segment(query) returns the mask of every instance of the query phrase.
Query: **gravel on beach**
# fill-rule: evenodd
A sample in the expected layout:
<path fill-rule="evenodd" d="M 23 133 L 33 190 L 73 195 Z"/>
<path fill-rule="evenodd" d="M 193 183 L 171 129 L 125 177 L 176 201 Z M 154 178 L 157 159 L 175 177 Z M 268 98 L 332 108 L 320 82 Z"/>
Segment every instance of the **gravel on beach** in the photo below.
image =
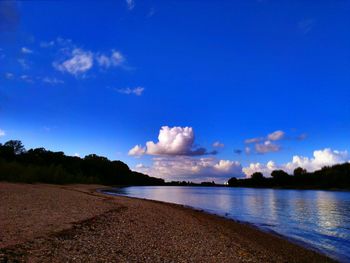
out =
<path fill-rule="evenodd" d="M 198 211 L 178 205 L 118 196 L 109 196 L 96 192 L 96 189 L 105 187 L 96 185 L 68 185 L 64 186 L 37 184 L 22 184 L 0 183 L 0 262 L 190 262 L 333 262 L 329 258 L 290 242 L 278 236 L 262 232 L 255 227 Z"/>

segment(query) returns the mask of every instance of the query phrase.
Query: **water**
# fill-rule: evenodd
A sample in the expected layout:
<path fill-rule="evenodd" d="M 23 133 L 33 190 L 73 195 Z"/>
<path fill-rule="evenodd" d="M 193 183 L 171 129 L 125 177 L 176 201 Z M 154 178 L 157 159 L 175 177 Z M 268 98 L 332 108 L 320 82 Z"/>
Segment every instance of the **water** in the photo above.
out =
<path fill-rule="evenodd" d="M 267 231 L 274 231 L 293 240 L 315 249 L 333 258 L 343 262 L 350 262 L 350 192 L 310 190 L 287 190 L 219 187 L 186 187 L 156 186 L 154 187 L 130 187 L 115 189 L 116 193 L 133 197 L 150 199 L 185 205 L 238 220 L 251 223 Z"/>

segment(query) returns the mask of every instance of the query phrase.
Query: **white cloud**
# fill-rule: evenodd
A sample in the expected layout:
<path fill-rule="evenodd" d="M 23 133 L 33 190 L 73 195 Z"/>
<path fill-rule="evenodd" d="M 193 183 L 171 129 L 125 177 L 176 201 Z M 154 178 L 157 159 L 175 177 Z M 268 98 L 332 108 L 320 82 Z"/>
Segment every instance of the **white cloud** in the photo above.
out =
<path fill-rule="evenodd" d="M 208 152 L 205 148 L 201 147 L 197 148 L 194 145 L 194 133 L 192 127 L 174 127 L 162 126 L 159 132 L 158 138 L 158 142 L 150 141 L 146 142 L 145 154 L 153 155 L 157 155 L 180 156 L 180 155 L 187 156 L 197 156 L 211 154 L 216 154 L 216 151 Z"/>
<path fill-rule="evenodd" d="M 111 66 L 115 66 L 114 67 L 122 65 L 125 60 L 125 58 L 121 52 L 113 50 L 110 56 L 104 55 L 106 54 L 101 54 L 96 56 L 97 64 L 98 62 L 99 66 L 106 68 L 110 68 Z"/>
<path fill-rule="evenodd" d="M 212 146 L 217 148 L 221 148 L 224 147 L 224 144 L 218 141 L 214 142 Z"/>
<path fill-rule="evenodd" d="M 276 131 L 272 133 L 271 133 L 267 136 L 268 140 L 273 141 L 275 141 L 283 139 L 285 135 L 285 132 L 281 131 L 282 130 L 278 130 Z"/>
<path fill-rule="evenodd" d="M 131 88 L 117 89 L 117 93 L 118 92 L 122 94 L 131 95 L 141 96 L 143 92 L 146 89 L 143 87 L 137 87 L 135 88 Z"/>
<path fill-rule="evenodd" d="M 255 172 L 262 172 L 265 176 L 269 176 L 272 171 L 277 169 L 281 169 L 291 174 L 292 174 L 295 168 L 301 167 L 305 169 L 310 172 L 321 169 L 325 166 L 329 166 L 350 161 L 350 157 L 348 151 L 343 151 L 331 150 L 330 148 L 326 148 L 322 150 L 318 150 L 314 151 L 312 158 L 305 157 L 296 155 L 292 157 L 292 161 L 281 165 L 276 165 L 273 161 L 269 161 L 267 164 L 257 163 L 252 163 L 247 167 L 243 167 L 243 171 L 248 177 Z"/>
<path fill-rule="evenodd" d="M 280 150 L 281 146 L 272 142 L 282 140 L 285 136 L 285 132 L 281 130 L 277 130 L 263 137 L 257 137 L 244 140 L 245 144 L 255 144 L 255 151 L 258 153 L 263 154 L 271 152 L 276 152 Z M 247 155 L 251 152 L 251 148 L 250 147 L 248 151 L 246 150 Z"/>
<path fill-rule="evenodd" d="M 133 0 L 126 0 L 127 8 L 130 10 L 134 9 L 135 5 L 135 1 Z"/>
<path fill-rule="evenodd" d="M 153 164 L 149 167 L 136 167 L 136 170 L 155 176 L 163 178 L 169 181 L 174 180 L 187 180 L 199 182 L 206 181 L 210 181 L 223 182 L 233 176 L 239 177 L 243 175 L 241 164 L 238 162 L 227 160 L 218 160 L 215 158 L 196 158 L 185 156 L 178 156 L 174 157 L 159 157 L 153 158 Z"/>
<path fill-rule="evenodd" d="M 249 147 L 245 147 L 245 152 L 248 156 L 251 152 L 251 148 Z"/>
<path fill-rule="evenodd" d="M 129 150 L 128 155 L 133 156 L 140 156 L 144 154 L 145 154 L 146 150 L 145 152 L 145 148 L 144 148 L 140 145 L 136 145 L 131 149 Z"/>
<path fill-rule="evenodd" d="M 1 129 L 0 130 L 0 137 L 2 137 L 6 135 L 5 131 Z"/>
<path fill-rule="evenodd" d="M 80 74 L 84 73 L 91 69 L 93 65 L 93 53 L 89 51 L 85 51 L 81 49 L 77 48 L 75 48 L 71 53 L 71 58 L 70 58 L 66 60 L 61 63 L 54 62 L 53 65 L 56 69 L 63 72 L 67 72 L 71 74 L 76 76 Z"/>
<path fill-rule="evenodd" d="M 256 152 L 262 154 L 272 152 L 276 152 L 280 150 L 282 148 L 279 145 L 275 144 L 270 141 L 264 141 L 266 142 L 259 144 L 261 143 L 256 144 L 255 147 Z"/>
<path fill-rule="evenodd" d="M 50 78 L 52 77 L 46 77 L 42 78 L 42 81 L 45 83 L 52 85 L 62 84 L 65 82 L 62 80 L 58 79 L 54 77 Z"/>
<path fill-rule="evenodd" d="M 25 54 L 30 54 L 34 52 L 30 49 L 26 47 L 22 47 L 21 50 L 22 53 Z"/>

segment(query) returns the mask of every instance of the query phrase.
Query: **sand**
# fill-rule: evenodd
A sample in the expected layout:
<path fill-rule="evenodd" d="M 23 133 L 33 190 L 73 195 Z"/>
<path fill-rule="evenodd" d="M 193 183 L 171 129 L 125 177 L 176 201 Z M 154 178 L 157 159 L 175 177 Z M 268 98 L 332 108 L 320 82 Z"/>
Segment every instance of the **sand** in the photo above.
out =
<path fill-rule="evenodd" d="M 20 184 L 0 183 L 0 262 L 190 262 L 333 262 L 329 258 L 290 242 L 278 236 L 263 232 L 252 226 L 194 210 L 178 205 L 118 196 L 115 197 L 97 193 L 96 189 L 105 187 L 96 185 L 71 185 L 65 186 L 34 184 Z"/>

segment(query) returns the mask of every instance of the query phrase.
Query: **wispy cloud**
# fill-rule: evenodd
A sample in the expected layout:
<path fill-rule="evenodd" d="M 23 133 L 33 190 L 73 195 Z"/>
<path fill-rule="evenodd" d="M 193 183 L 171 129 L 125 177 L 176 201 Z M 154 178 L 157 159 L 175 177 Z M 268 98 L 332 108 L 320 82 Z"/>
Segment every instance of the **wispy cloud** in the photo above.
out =
<path fill-rule="evenodd" d="M 114 51 L 114 49 L 110 55 L 100 54 L 101 55 L 96 55 L 96 59 L 100 67 L 109 68 L 113 66 L 115 67 L 118 66 L 122 65 L 122 64 L 125 60 L 125 59 L 122 53 L 118 51 Z"/>
<path fill-rule="evenodd" d="M 30 49 L 26 47 L 22 47 L 21 49 L 21 53 L 25 54 L 29 54 L 33 53 L 33 50 Z"/>
<path fill-rule="evenodd" d="M 135 1 L 133 0 L 126 0 L 126 3 L 128 10 L 133 10 L 135 7 Z"/>
<path fill-rule="evenodd" d="M 140 86 L 135 88 L 130 88 L 116 89 L 116 91 L 122 94 L 131 95 L 141 96 L 143 93 L 145 89 L 145 88 Z"/>
<path fill-rule="evenodd" d="M 42 78 L 42 80 L 43 82 L 48 84 L 53 85 L 63 84 L 64 82 L 63 80 L 53 77 L 46 77 Z"/>
<path fill-rule="evenodd" d="M 2 137 L 6 135 L 6 132 L 4 130 L 0 129 L 0 137 Z"/>
<path fill-rule="evenodd" d="M 213 143 L 212 146 L 217 148 L 221 148 L 225 146 L 224 144 L 219 141 L 217 141 Z"/>

